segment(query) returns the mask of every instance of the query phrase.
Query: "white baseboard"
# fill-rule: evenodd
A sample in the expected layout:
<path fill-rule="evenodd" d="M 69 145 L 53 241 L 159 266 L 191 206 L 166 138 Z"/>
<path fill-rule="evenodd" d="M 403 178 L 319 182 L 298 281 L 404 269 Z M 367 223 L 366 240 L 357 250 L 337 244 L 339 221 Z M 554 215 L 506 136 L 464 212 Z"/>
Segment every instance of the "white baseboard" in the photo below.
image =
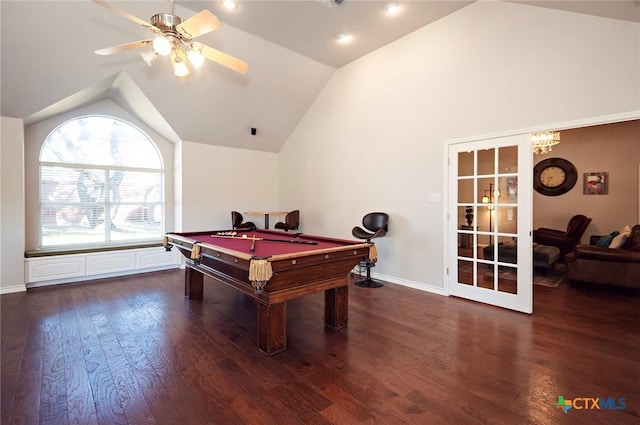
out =
<path fill-rule="evenodd" d="M 27 287 L 23 284 L 24 285 L 14 285 L 0 288 L 0 295 L 13 293 L 24 292 L 26 291 Z"/>
<path fill-rule="evenodd" d="M 412 281 L 395 277 L 371 272 L 372 278 L 400 285 L 427 292 L 433 293 L 439 295 L 446 296 L 444 288 L 440 287 L 419 282 Z"/>
<path fill-rule="evenodd" d="M 180 268 L 178 264 L 171 266 L 159 267 L 146 269 L 121 272 L 116 272 L 87 276 L 68 278 L 54 279 L 36 282 L 31 282 L 26 284 L 26 288 L 23 287 L 23 291 L 27 289 L 37 288 L 56 285 L 85 281 L 92 281 L 115 277 L 126 276 L 164 270 L 168 270 L 176 268 Z"/>

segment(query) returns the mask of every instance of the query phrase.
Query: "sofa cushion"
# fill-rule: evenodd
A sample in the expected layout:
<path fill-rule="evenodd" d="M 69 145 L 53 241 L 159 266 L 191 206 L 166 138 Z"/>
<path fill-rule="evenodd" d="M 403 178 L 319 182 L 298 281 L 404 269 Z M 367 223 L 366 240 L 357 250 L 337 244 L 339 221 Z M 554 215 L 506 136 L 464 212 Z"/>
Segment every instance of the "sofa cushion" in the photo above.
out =
<path fill-rule="evenodd" d="M 620 231 L 615 231 L 611 233 L 603 236 L 597 241 L 596 246 L 603 247 L 609 247 L 609 246 L 614 238 L 619 235 Z"/>
<path fill-rule="evenodd" d="M 609 248 L 622 248 L 628 238 L 631 237 L 631 229 L 629 226 L 625 226 L 620 232 L 617 236 L 614 237 L 609 245 Z"/>
<path fill-rule="evenodd" d="M 574 259 L 584 259 L 595 260 L 599 262 L 636 263 L 640 263 L 640 252 L 638 252 L 622 249 L 612 249 L 589 245 L 578 245 L 574 253 Z"/>

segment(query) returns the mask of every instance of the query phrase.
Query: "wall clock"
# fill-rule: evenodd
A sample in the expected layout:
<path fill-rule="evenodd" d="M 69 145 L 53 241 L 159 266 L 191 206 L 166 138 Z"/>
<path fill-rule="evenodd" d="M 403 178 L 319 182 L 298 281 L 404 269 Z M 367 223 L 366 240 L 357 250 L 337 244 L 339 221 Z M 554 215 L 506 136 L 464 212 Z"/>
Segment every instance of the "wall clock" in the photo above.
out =
<path fill-rule="evenodd" d="M 533 186 L 536 191 L 544 195 L 551 196 L 557 196 L 566 193 L 574 187 L 577 181 L 577 171 L 574 165 L 567 160 L 560 158 L 548 158 L 535 165 L 534 170 Z"/>

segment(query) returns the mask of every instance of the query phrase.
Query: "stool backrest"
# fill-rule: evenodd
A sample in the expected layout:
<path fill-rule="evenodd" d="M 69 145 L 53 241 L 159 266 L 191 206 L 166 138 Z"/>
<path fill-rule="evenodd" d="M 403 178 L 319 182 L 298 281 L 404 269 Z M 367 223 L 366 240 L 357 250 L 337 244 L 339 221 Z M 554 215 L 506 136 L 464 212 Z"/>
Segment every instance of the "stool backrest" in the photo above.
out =
<path fill-rule="evenodd" d="M 364 227 L 370 231 L 375 232 L 382 230 L 386 233 L 388 230 L 388 224 L 389 218 L 388 214 L 381 212 L 372 212 L 365 215 L 362 222 Z"/>
<path fill-rule="evenodd" d="M 243 218 L 242 214 L 237 211 L 231 211 L 232 228 L 235 228 L 241 224 L 243 220 Z"/>

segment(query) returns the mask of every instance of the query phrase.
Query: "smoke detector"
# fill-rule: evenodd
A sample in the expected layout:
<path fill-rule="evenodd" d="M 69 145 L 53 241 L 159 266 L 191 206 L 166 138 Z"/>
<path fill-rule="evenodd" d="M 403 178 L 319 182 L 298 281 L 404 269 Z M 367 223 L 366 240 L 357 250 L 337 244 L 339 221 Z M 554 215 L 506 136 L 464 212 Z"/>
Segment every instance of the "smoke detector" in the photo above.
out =
<path fill-rule="evenodd" d="M 347 1 L 348 0 L 316 0 L 325 6 L 331 9 L 335 9 L 336 7 L 341 5 Z"/>

